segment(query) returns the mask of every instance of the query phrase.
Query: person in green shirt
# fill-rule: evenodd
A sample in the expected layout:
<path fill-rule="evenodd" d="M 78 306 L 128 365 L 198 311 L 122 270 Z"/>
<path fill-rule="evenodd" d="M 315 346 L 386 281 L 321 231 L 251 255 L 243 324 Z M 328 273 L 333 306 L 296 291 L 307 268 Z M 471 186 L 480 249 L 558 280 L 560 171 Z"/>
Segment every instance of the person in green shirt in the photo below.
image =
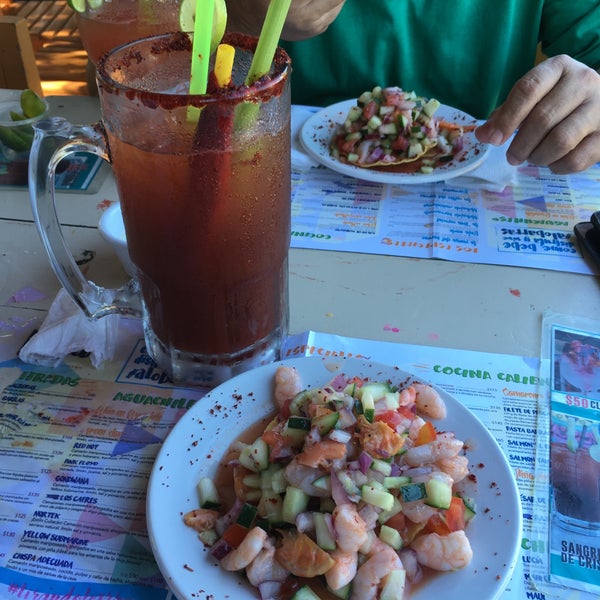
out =
<path fill-rule="evenodd" d="M 480 141 L 500 146 L 517 132 L 507 151 L 507 161 L 515 165 L 528 161 L 535 164 L 549 166 L 556 174 L 582 171 L 600 160 L 600 0 L 394 0 L 292 0 L 282 38 L 293 62 L 292 101 L 296 104 L 323 106 L 356 97 L 375 86 L 398 86 L 423 96 L 432 97 L 486 121 L 475 133 Z M 229 29 L 259 35 L 269 0 L 227 0 Z M 535 64 L 539 44 L 548 58 Z"/>

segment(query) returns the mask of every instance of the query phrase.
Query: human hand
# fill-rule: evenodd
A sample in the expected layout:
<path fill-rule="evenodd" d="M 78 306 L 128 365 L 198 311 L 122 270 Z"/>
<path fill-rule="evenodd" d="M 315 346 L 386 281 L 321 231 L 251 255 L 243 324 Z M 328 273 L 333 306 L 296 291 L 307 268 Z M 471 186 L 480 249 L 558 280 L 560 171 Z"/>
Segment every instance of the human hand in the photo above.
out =
<path fill-rule="evenodd" d="M 581 171 L 600 161 L 600 74 L 591 68 L 565 55 L 560 55 L 546 60 L 534 67 L 517 82 L 502 105 L 493 112 L 487 122 L 476 130 L 475 135 L 481 142 L 502 145 L 516 130 L 517 132 L 507 151 L 507 159 L 510 164 L 517 165 L 527 161 L 537 165 L 548 166 L 554 173 L 563 174 Z"/>
<path fill-rule="evenodd" d="M 294 41 L 311 38 L 325 31 L 337 16 L 343 7 L 345 0 L 292 0 L 282 34 L 282 40 Z M 258 36 L 269 4 L 269 0 L 227 0 L 228 20 L 227 28 L 231 31 L 241 31 L 248 34 Z"/>

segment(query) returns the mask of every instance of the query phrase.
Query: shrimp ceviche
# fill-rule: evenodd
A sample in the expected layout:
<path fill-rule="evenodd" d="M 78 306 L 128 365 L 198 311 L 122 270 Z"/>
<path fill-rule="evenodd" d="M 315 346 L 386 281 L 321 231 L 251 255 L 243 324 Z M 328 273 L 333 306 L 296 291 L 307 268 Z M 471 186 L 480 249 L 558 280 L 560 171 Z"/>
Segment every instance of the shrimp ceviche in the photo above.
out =
<path fill-rule="evenodd" d="M 471 499 L 461 494 L 457 484 L 470 474 L 463 442 L 450 431 L 439 431 L 431 420 L 446 418 L 446 405 L 433 386 L 415 382 L 397 387 L 388 382 L 379 382 L 338 374 L 324 387 L 303 389 L 298 372 L 293 367 L 279 366 L 275 375 L 275 398 L 277 414 L 251 443 L 235 442 L 221 468 L 231 470 L 235 501 L 222 502 L 223 489 L 212 479 L 204 477 L 198 483 L 200 507 L 184 515 L 184 522 L 195 530 L 224 570 L 244 572 L 250 583 L 258 588 L 261 599 L 301 600 L 336 597 L 353 600 L 406 598 L 428 570 L 451 571 L 468 566 L 473 554 L 465 529 L 476 513 Z"/>
<path fill-rule="evenodd" d="M 440 106 L 439 101 L 418 96 L 413 92 L 407 92 L 397 87 L 376 87 L 371 91 L 366 91 L 357 99 L 357 103 L 350 108 L 343 123 L 339 125 L 331 144 L 331 155 L 346 163 L 360 167 L 383 167 L 413 162 L 421 159 L 420 172 L 431 173 L 437 164 L 451 161 L 463 147 L 463 134 L 465 130 L 473 130 L 474 126 L 460 125 L 437 118 L 435 114 Z"/>

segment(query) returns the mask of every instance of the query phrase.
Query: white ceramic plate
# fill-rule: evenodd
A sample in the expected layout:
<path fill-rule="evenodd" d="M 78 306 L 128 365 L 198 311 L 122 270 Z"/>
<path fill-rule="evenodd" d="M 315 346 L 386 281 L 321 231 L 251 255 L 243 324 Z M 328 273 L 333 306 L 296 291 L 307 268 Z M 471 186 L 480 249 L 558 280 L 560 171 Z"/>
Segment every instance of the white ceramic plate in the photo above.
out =
<path fill-rule="evenodd" d="M 472 132 L 464 133 L 464 149 L 455 159 L 436 167 L 432 173 L 400 173 L 359 167 L 344 163 L 330 155 L 329 146 L 337 124 L 343 123 L 350 108 L 357 102 L 353 99 L 335 104 L 321 110 L 306 120 L 300 132 L 300 140 L 306 152 L 319 163 L 335 171 L 348 176 L 368 181 L 391 184 L 419 184 L 447 180 L 468 173 L 480 165 L 487 157 L 490 150 L 488 145 L 478 142 Z M 478 123 L 473 117 L 457 109 L 442 104 L 434 116 L 443 118 L 448 121 L 469 125 Z"/>
<path fill-rule="evenodd" d="M 193 530 L 184 525 L 182 515 L 198 506 L 196 484 L 202 476 L 213 476 L 226 449 L 248 427 L 273 412 L 272 393 L 275 369 L 282 363 L 274 363 L 243 374 L 220 386 L 198 401 L 176 425 L 162 446 L 152 470 L 147 494 L 147 522 L 152 548 L 162 574 L 179 600 L 195 600 L 206 597 L 256 600 L 259 594 L 241 576 L 220 570 Z M 466 590 L 477 590 L 478 600 L 496 599 L 508 583 L 519 554 L 522 529 L 521 507 L 518 492 L 511 468 L 495 440 L 484 426 L 460 403 L 441 390 L 448 407 L 447 419 L 435 422 L 439 428 L 453 431 L 468 444 L 470 464 L 476 479 L 467 490 L 476 500 L 478 513 L 467 529 L 475 556 L 469 566 L 457 572 L 437 575 L 411 595 L 411 600 L 421 600 L 442 597 L 446 600 L 464 600 Z M 354 359 L 309 357 L 293 359 L 284 363 L 295 366 L 300 372 L 304 387 L 321 387 L 341 371 L 350 376 L 357 375 L 375 380 L 389 380 L 399 384 L 415 377 L 394 367 Z"/>

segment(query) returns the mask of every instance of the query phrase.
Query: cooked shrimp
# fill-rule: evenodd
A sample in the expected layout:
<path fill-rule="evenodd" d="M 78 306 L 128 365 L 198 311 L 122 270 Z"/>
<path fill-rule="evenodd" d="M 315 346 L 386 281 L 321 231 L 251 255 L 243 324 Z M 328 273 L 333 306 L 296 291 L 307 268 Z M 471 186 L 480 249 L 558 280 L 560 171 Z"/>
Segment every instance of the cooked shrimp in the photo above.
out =
<path fill-rule="evenodd" d="M 469 564 L 472 558 L 473 553 L 468 539 L 463 529 L 444 536 L 441 536 L 435 533 L 426 534 L 418 537 L 412 542 L 411 547 L 416 553 L 418 562 L 423 565 L 439 571 L 450 571 L 462 568 Z"/>
<path fill-rule="evenodd" d="M 356 552 L 362 544 L 366 541 L 368 536 L 366 524 L 358 513 L 355 505 L 349 503 L 336 506 L 332 514 L 334 530 L 336 535 L 336 541 L 339 548 L 345 552 Z"/>
<path fill-rule="evenodd" d="M 259 553 L 249 565 L 246 569 L 246 574 L 250 582 L 254 587 L 258 587 L 261 582 L 268 581 L 284 581 L 289 573 L 284 567 L 279 564 L 275 558 L 275 546 L 267 539 Z"/>
<path fill-rule="evenodd" d="M 352 584 L 352 589 L 350 600 L 374 600 L 377 596 L 377 592 L 383 578 L 393 571 L 399 569 L 403 569 L 402 563 L 397 553 L 391 547 L 384 544 L 383 546 L 358 568 L 357 572 Z"/>
<path fill-rule="evenodd" d="M 399 392 L 399 400 L 400 406 L 408 406 L 414 403 L 416 399 L 416 391 L 415 387 L 411 386 L 403 389 Z"/>
<path fill-rule="evenodd" d="M 223 568 L 229 571 L 237 571 L 246 568 L 259 554 L 267 538 L 267 533 L 261 527 L 254 527 L 246 535 L 238 547 L 234 549 L 222 558 L 220 563 Z"/>
<path fill-rule="evenodd" d="M 295 397 L 302 389 L 302 385 L 300 375 L 294 367 L 281 366 L 277 368 L 275 375 L 275 391 L 274 393 L 277 404 L 280 409 L 289 401 Z"/>
<path fill-rule="evenodd" d="M 455 484 L 463 480 L 469 473 L 469 461 L 467 457 L 463 455 L 459 455 L 454 457 L 441 459 L 434 464 L 442 471 L 448 474 L 453 480 Z"/>
<path fill-rule="evenodd" d="M 326 474 L 326 471 L 316 468 L 300 464 L 295 457 L 285 468 L 285 478 L 289 484 L 302 490 L 309 495 L 319 497 L 326 497 L 330 495 L 330 490 L 317 488 L 313 484 L 314 481 Z"/>
<path fill-rule="evenodd" d="M 414 523 L 418 524 L 427 522 L 432 516 L 438 512 L 438 509 L 425 504 L 420 499 L 419 501 L 407 502 L 402 505 L 402 511 L 407 518 Z"/>
<path fill-rule="evenodd" d="M 296 460 L 301 465 L 315 468 L 322 467 L 329 468 L 334 460 L 344 458 L 347 452 L 346 444 L 330 440 L 323 440 L 307 446 L 305 446 L 301 453 L 297 455 Z"/>
<path fill-rule="evenodd" d="M 437 436 L 437 439 L 431 442 L 410 448 L 406 452 L 403 456 L 404 462 L 411 467 L 416 467 L 436 462 L 443 459 L 450 459 L 456 457 L 463 448 L 464 445 L 462 441 L 452 437 Z"/>
<path fill-rule="evenodd" d="M 413 385 L 416 391 L 416 398 L 415 400 L 418 412 L 433 419 L 444 419 L 447 414 L 446 406 L 444 401 L 436 390 L 432 386 L 420 383 L 414 383 Z"/>
<path fill-rule="evenodd" d="M 200 533 L 214 528 L 219 517 L 218 511 L 207 509 L 195 509 L 185 514 L 183 518 L 185 524 Z"/>
<path fill-rule="evenodd" d="M 372 456 L 376 458 L 388 459 L 398 453 L 402 448 L 404 444 L 404 438 L 383 421 L 375 421 L 371 424 L 362 414 L 358 420 L 358 425 L 356 434 L 360 441 L 362 448 Z"/>
<path fill-rule="evenodd" d="M 325 578 L 329 587 L 333 590 L 337 590 L 343 587 L 352 581 L 356 574 L 358 562 L 358 556 L 357 552 L 345 552 L 338 548 L 329 554 L 336 563 L 325 573 Z"/>

